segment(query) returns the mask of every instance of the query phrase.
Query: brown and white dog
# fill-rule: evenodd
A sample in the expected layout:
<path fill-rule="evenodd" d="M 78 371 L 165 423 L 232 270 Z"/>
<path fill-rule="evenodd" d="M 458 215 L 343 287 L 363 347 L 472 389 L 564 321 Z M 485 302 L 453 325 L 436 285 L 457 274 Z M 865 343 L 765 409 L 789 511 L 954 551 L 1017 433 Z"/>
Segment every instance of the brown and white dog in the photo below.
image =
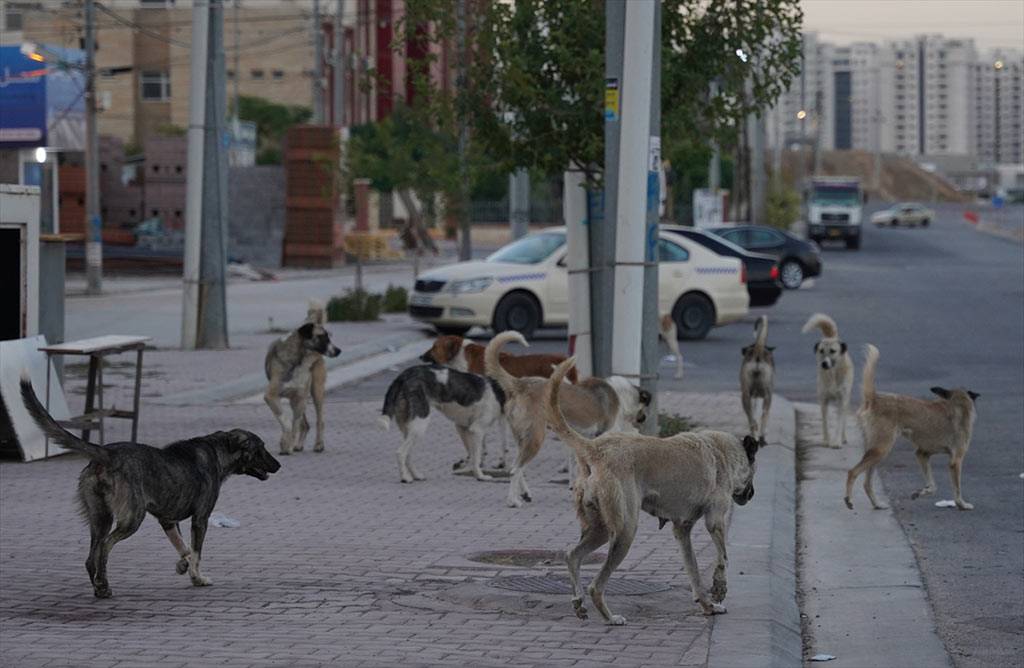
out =
<path fill-rule="evenodd" d="M 485 346 L 470 341 L 461 336 L 443 335 L 437 338 L 431 348 L 419 358 L 423 362 L 441 364 L 461 371 L 479 374 L 485 374 L 485 364 L 484 360 Z M 500 356 L 501 366 L 514 377 L 550 377 L 554 366 L 565 360 L 567 356 L 555 354 L 537 354 L 515 355 L 503 352 Z M 573 384 L 577 382 L 576 369 L 572 369 L 568 377 Z"/>
<path fill-rule="evenodd" d="M 926 400 L 909 396 L 875 392 L 875 373 L 879 355 L 878 348 L 868 344 L 863 376 L 862 405 L 857 415 L 863 431 L 865 453 L 861 461 L 848 472 L 844 502 L 852 509 L 852 488 L 859 474 L 865 473 L 864 489 L 874 509 L 882 509 L 886 507 L 877 501 L 872 488 L 872 478 L 876 467 L 890 452 L 898 436 L 902 435 L 912 443 L 926 486 L 912 494 L 913 499 L 934 493 L 936 489 L 929 461 L 931 455 L 946 454 L 950 457 L 949 468 L 956 506 L 961 510 L 972 510 L 974 506 L 963 499 L 961 489 L 961 474 L 962 464 L 970 444 L 976 412 L 974 403 L 979 394 L 963 389 L 929 388 L 940 399 Z"/>

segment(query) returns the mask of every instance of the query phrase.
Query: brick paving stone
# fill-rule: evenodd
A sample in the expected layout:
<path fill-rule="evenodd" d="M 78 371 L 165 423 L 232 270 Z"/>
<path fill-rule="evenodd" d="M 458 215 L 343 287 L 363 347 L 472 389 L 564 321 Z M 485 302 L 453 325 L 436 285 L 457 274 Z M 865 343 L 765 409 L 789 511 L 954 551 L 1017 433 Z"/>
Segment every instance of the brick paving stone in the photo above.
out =
<path fill-rule="evenodd" d="M 509 592 L 486 585 L 495 575 L 565 573 L 562 564 L 525 569 L 468 562 L 471 553 L 501 549 L 564 550 L 579 533 L 566 486 L 549 482 L 564 459 L 563 445 L 550 439 L 527 471 L 535 501 L 519 511 L 504 507 L 505 483 L 484 483 L 450 473 L 451 464 L 464 452 L 449 421 L 437 415 L 412 457 L 428 481 L 400 485 L 395 457 L 401 435 L 377 430 L 378 403 L 336 403 L 327 416 L 327 453 L 306 452 L 281 458 L 282 470 L 264 483 L 244 476 L 227 481 L 216 509 L 242 524 L 236 529 L 210 527 L 204 551 L 204 572 L 215 581 L 211 588 L 194 588 L 173 570 L 177 558 L 156 522 L 149 518 L 137 534 L 113 549 L 109 569 L 113 599 L 95 600 L 84 567 L 89 532 L 78 516 L 74 489 L 85 460 L 70 455 L 30 464 L 0 463 L 0 663 L 7 666 L 38 666 L 71 661 L 77 666 L 216 665 L 552 665 L 611 663 L 618 665 L 668 665 L 705 653 L 711 623 L 693 605 L 677 544 L 653 519 L 643 517 L 633 548 L 615 576 L 668 583 L 670 591 L 646 596 L 609 596 L 610 606 L 629 620 L 627 627 L 605 627 L 592 609 L 589 621 L 576 620 L 567 597 Z M 241 427 L 258 432 L 272 447 L 278 436 L 277 424 L 264 406 L 243 404 L 180 407 L 146 404 L 139 439 L 156 445 L 218 429 Z M 735 395 L 662 394 L 662 408 L 690 416 L 704 425 L 742 431 L 742 413 Z M 706 569 L 711 563 L 711 544 L 702 526 L 694 534 L 699 560 Z M 594 576 L 598 565 L 584 566 L 584 579 Z"/>

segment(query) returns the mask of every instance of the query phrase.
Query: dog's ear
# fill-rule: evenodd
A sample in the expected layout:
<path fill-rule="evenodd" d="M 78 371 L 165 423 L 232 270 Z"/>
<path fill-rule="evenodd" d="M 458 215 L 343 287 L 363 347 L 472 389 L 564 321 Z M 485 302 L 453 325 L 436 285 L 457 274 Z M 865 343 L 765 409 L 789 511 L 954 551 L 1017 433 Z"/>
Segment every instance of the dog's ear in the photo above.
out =
<path fill-rule="evenodd" d="M 968 390 L 967 389 L 967 393 L 970 397 L 972 401 L 975 401 L 980 395 L 981 394 Z"/>
<path fill-rule="evenodd" d="M 462 337 L 452 336 L 445 341 L 445 347 L 448 359 L 451 360 L 455 358 L 462 346 L 463 342 Z"/>
<path fill-rule="evenodd" d="M 755 456 L 759 446 L 759 442 L 750 435 L 748 435 L 743 438 L 743 446 L 747 456 L 749 463 L 753 463 L 755 459 Z"/>
<path fill-rule="evenodd" d="M 641 388 L 637 388 L 639 396 L 639 400 L 641 404 L 645 406 L 649 406 L 652 400 L 652 396 L 650 392 Z"/>
<path fill-rule="evenodd" d="M 934 394 L 944 399 L 949 399 L 951 394 L 949 390 L 938 386 L 930 387 L 930 391 Z"/>
<path fill-rule="evenodd" d="M 297 329 L 301 338 L 305 339 L 309 339 L 312 337 L 315 326 L 315 323 L 306 323 L 301 326 Z"/>
<path fill-rule="evenodd" d="M 816 355 L 818 353 L 820 344 L 820 340 L 819 342 L 815 342 L 813 346 L 813 351 Z"/>
<path fill-rule="evenodd" d="M 848 347 L 846 343 L 841 341 L 840 346 L 841 354 L 846 354 Z"/>
<path fill-rule="evenodd" d="M 747 345 L 741 349 L 741 355 L 745 357 L 749 354 L 753 347 L 753 345 Z"/>

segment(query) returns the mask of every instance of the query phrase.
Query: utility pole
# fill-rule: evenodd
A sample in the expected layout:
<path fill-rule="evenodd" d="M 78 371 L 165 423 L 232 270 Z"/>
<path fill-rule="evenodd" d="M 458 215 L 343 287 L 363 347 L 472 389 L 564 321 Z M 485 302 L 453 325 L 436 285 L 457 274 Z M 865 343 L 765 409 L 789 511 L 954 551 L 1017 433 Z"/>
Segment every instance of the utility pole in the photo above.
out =
<path fill-rule="evenodd" d="M 713 139 L 711 143 L 712 153 L 709 166 L 709 189 L 713 195 L 717 196 L 720 186 L 720 176 L 721 172 L 720 163 L 720 148 L 717 141 Z M 712 101 L 718 96 L 718 80 L 713 78 L 709 85 L 709 100 Z"/>
<path fill-rule="evenodd" d="M 468 126 L 464 117 L 460 112 L 458 142 L 459 174 L 459 202 L 457 208 L 459 219 L 460 238 L 459 259 L 463 261 L 472 259 L 472 252 L 470 234 L 470 210 L 467 159 L 469 144 Z M 456 88 L 462 92 L 468 84 L 467 75 L 467 29 L 466 0 L 457 0 L 456 9 L 458 62 Z"/>
<path fill-rule="evenodd" d="M 226 115 L 226 90 L 224 77 L 223 4 L 222 0 L 211 0 L 207 3 L 195 2 L 192 9 L 192 36 L 186 213 L 182 347 L 186 349 L 206 348 L 221 349 L 228 347 L 225 278 L 227 255 L 227 169 L 224 120 Z"/>
<path fill-rule="evenodd" d="M 812 175 L 816 177 L 819 173 L 820 165 L 821 139 L 823 128 L 823 118 L 824 114 L 823 101 L 823 92 L 819 89 L 815 94 L 814 129 L 815 127 L 813 152 Z"/>
<path fill-rule="evenodd" d="M 240 55 L 241 51 L 240 36 L 240 21 L 239 12 L 241 0 L 235 0 L 234 5 L 233 19 L 234 27 L 234 43 L 233 66 L 234 70 L 233 85 L 234 111 L 233 116 L 236 122 L 234 128 L 237 133 L 238 125 L 237 121 L 240 117 L 240 80 L 241 76 L 240 65 Z"/>
<path fill-rule="evenodd" d="M 511 231 L 512 239 L 519 239 L 528 233 L 530 213 L 530 182 L 528 169 L 518 168 L 509 177 L 509 200 Z"/>
<path fill-rule="evenodd" d="M 773 153 L 772 175 L 773 183 L 776 192 L 780 193 L 784 191 L 784 186 L 782 170 L 782 153 L 784 144 L 782 118 L 783 110 L 777 107 L 773 110 L 775 142 Z"/>
<path fill-rule="evenodd" d="M 313 21 L 315 52 L 315 58 L 313 80 L 313 109 L 312 122 L 318 125 L 324 123 L 323 79 L 324 48 L 319 0 L 313 0 Z"/>
<path fill-rule="evenodd" d="M 84 99 L 86 112 L 85 164 L 86 170 L 86 259 L 87 293 L 92 294 L 102 294 L 102 222 L 100 214 L 99 157 L 97 117 L 97 104 L 95 86 L 96 73 L 95 60 L 95 7 L 94 0 L 85 0 L 85 40 L 86 62 Z"/>
<path fill-rule="evenodd" d="M 750 118 L 753 137 L 750 159 L 751 192 L 750 213 L 750 223 L 761 225 L 765 224 L 766 199 L 767 193 L 765 167 L 765 143 L 766 124 L 765 119 L 761 112 L 756 112 Z"/>
<path fill-rule="evenodd" d="M 657 261 L 658 164 L 660 160 L 660 139 L 653 134 L 651 100 L 654 89 L 654 67 L 661 40 L 655 38 L 658 3 L 606 0 L 606 91 L 613 87 L 625 104 L 616 104 L 616 112 L 609 118 L 606 101 L 605 146 L 605 220 L 601 226 L 614 235 L 613 289 L 611 301 L 606 292 L 599 298 L 604 302 L 612 301 L 613 310 L 601 309 L 601 320 L 595 319 L 595 373 L 620 375 L 634 382 L 654 383 L 655 378 L 644 378 L 641 371 L 645 296 L 645 276 L 648 263 Z M 608 256 L 595 258 L 604 265 Z M 650 324 L 657 326 L 656 315 Z"/>
<path fill-rule="evenodd" d="M 344 94 L 345 76 L 345 44 L 343 22 L 343 10 L 344 0 L 336 0 L 336 6 L 334 23 L 333 80 L 333 106 L 334 112 L 332 122 L 335 127 L 344 128 L 344 108 L 345 98 Z"/>

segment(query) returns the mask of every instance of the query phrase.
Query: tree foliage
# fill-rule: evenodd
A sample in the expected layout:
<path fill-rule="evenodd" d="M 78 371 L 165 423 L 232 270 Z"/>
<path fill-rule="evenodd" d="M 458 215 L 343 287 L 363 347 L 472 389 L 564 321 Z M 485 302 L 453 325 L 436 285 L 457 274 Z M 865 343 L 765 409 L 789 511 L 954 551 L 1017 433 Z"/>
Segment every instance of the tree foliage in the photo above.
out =
<path fill-rule="evenodd" d="M 279 104 L 263 98 L 254 96 L 240 96 L 238 114 L 241 120 L 255 122 L 257 132 L 257 163 L 262 164 L 275 164 L 281 162 L 281 141 L 288 129 L 295 125 L 308 122 L 313 113 L 309 107 Z"/>
<path fill-rule="evenodd" d="M 459 90 L 454 110 L 471 123 L 474 138 L 508 170 L 524 166 L 558 174 L 570 164 L 586 172 L 591 181 L 599 181 L 604 158 L 602 103 L 604 78 L 605 13 L 603 0 L 517 0 L 513 2 L 471 2 L 473 46 L 468 83 Z M 746 114 L 769 107 L 800 70 L 802 12 L 798 0 L 664 0 L 662 4 L 662 145 L 670 151 L 672 142 L 706 143 L 714 137 L 725 144 L 735 140 L 737 126 Z M 410 25 L 436 25 L 436 38 L 447 39 L 452 35 L 455 0 L 410 0 Z M 720 94 L 711 99 L 707 91 L 712 80 L 719 82 Z"/>

